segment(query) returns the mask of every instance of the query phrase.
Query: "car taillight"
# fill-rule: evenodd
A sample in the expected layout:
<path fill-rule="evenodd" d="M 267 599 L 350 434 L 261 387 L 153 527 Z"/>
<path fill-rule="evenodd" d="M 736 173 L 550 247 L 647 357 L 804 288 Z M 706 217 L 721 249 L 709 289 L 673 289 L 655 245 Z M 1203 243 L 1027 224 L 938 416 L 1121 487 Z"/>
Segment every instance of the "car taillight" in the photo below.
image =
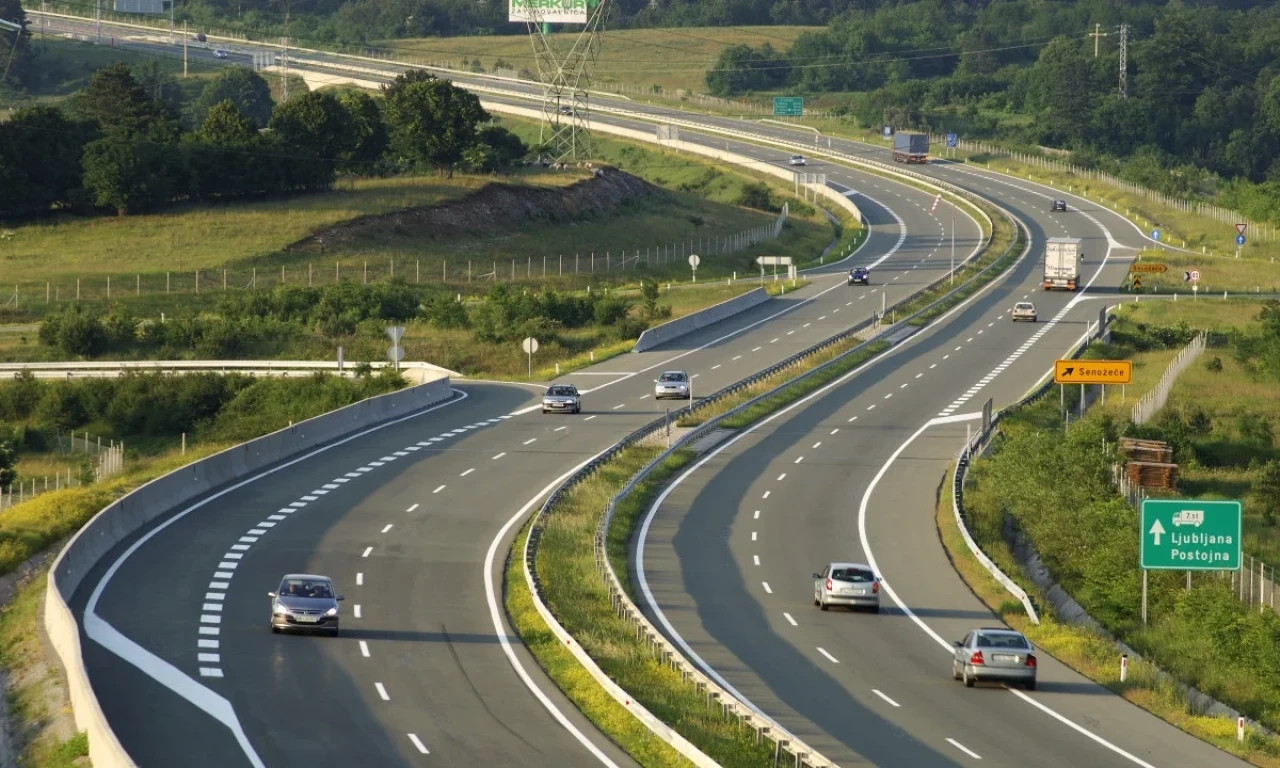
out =
<path fill-rule="evenodd" d="M 970 664 L 975 665 L 984 665 L 984 660 L 983 655 L 981 651 L 975 651 L 972 655 L 970 659 Z"/>
<path fill-rule="evenodd" d="M 829 577 L 826 581 L 826 587 L 825 587 L 827 591 L 833 591 L 833 582 Z"/>
<path fill-rule="evenodd" d="M 1035 668 L 1037 664 L 1036 657 L 1032 654 L 1028 654 L 1026 658 L 1025 665 L 1027 667 Z"/>
<path fill-rule="evenodd" d="M 873 594 L 878 594 L 880 588 L 878 579 L 873 582 L 872 589 Z"/>

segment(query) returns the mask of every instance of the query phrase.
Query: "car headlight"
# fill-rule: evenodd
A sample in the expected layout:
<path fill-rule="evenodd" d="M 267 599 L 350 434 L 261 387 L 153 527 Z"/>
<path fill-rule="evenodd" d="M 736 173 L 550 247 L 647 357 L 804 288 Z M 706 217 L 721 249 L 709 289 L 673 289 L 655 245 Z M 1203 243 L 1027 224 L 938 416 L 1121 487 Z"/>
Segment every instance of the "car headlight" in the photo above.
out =
<path fill-rule="evenodd" d="M 290 614 L 287 608 L 278 602 L 273 604 L 272 609 L 273 614 L 278 615 L 290 615 Z"/>
<path fill-rule="evenodd" d="M 331 608 L 327 611 L 325 615 L 329 617 L 337 616 L 338 612 L 338 608 L 336 607 Z"/>

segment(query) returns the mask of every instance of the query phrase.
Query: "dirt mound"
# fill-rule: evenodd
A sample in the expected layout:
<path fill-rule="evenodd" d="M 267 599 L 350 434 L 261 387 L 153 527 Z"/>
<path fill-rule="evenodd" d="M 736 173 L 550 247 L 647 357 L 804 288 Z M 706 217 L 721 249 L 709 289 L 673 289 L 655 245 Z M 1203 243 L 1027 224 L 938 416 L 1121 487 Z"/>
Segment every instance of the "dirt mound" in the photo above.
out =
<path fill-rule="evenodd" d="M 395 213 L 364 216 L 320 230 L 284 249 L 290 252 L 317 252 L 348 247 L 359 242 L 397 237 L 410 237 L 418 240 L 496 234 L 517 230 L 531 223 L 553 223 L 589 219 L 616 213 L 620 208 L 665 194 L 663 190 L 629 174 L 607 167 L 591 177 L 562 188 L 532 187 L 493 182 L 461 200 L 436 206 L 406 209 Z"/>

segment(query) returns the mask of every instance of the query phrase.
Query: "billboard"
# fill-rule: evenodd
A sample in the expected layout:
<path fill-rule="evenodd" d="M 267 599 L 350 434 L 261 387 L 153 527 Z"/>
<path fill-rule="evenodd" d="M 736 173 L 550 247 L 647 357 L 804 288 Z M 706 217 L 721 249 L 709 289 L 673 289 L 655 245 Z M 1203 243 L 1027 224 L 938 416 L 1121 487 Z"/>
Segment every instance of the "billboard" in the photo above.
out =
<path fill-rule="evenodd" d="M 509 21 L 516 22 L 586 24 L 590 10 L 598 4 L 599 0 L 509 0 Z"/>
<path fill-rule="evenodd" d="M 113 10 L 118 13 L 160 14 L 169 12 L 170 6 L 169 0 L 115 0 Z"/>

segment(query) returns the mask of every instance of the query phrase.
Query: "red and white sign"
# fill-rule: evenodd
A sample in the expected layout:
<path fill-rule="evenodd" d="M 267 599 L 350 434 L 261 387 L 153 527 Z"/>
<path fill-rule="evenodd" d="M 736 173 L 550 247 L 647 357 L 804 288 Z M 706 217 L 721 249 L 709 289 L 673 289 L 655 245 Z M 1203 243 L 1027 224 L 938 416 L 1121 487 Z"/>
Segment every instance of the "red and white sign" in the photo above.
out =
<path fill-rule="evenodd" d="M 1198 270 L 1190 270 L 1190 277 L 1192 282 L 1198 282 L 1200 279 L 1200 274 Z"/>
<path fill-rule="evenodd" d="M 1237 223 L 1235 226 L 1239 235 L 1243 235 L 1246 231 L 1247 225 L 1246 223 Z"/>

